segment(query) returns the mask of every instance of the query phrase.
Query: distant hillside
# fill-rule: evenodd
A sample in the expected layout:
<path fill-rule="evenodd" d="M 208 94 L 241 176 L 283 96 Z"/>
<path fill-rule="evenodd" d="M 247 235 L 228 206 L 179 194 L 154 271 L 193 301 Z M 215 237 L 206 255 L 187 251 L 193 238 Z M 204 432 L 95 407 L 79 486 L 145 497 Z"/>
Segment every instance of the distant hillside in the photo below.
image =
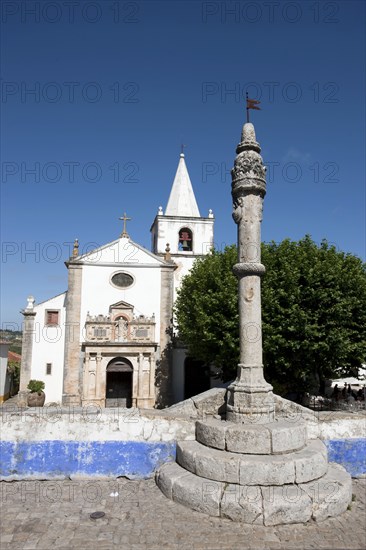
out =
<path fill-rule="evenodd" d="M 22 344 L 22 332 L 20 331 L 0 330 L 0 340 L 9 342 L 10 344 L 9 351 L 12 351 L 16 353 L 21 354 Z"/>

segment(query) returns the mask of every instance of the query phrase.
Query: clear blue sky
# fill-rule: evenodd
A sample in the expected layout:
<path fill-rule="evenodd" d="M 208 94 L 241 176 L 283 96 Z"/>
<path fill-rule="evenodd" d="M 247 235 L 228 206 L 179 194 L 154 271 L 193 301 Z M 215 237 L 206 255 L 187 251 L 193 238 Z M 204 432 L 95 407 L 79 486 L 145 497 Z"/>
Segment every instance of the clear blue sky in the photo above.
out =
<path fill-rule="evenodd" d="M 365 44 L 364 40 L 365 4 L 360 1 L 243 2 L 159 1 L 124 2 L 120 1 L 35 2 L 29 1 L 2 2 L 2 152 L 2 326 L 22 322 L 19 310 L 25 306 L 27 294 L 33 294 L 38 303 L 67 289 L 67 270 L 64 265 L 75 237 L 79 238 L 81 250 L 115 240 L 122 229 L 118 218 L 125 210 L 133 220 L 128 227 L 132 239 L 150 249 L 150 226 L 160 204 L 165 208 L 178 161 L 182 141 L 186 146 L 186 161 L 202 215 L 212 208 L 215 215 L 215 241 L 218 247 L 235 242 L 237 229 L 231 218 L 230 174 L 245 115 L 244 93 L 261 100 L 261 111 L 251 112 L 269 174 L 262 232 L 263 240 L 299 239 L 309 232 L 318 243 L 325 237 L 340 249 L 365 257 Z"/>

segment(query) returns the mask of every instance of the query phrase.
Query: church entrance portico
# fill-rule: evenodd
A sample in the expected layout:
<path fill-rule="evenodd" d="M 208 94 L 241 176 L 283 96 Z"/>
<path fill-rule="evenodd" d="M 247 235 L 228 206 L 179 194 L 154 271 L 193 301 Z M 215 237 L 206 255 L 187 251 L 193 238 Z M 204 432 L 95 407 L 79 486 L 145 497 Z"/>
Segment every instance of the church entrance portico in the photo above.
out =
<path fill-rule="evenodd" d="M 155 316 L 134 315 L 132 305 L 123 301 L 110 305 L 108 315 L 101 314 L 93 315 L 87 314 L 85 325 L 85 340 L 81 345 L 84 353 L 82 389 L 82 405 L 93 403 L 101 407 L 130 407 L 153 408 L 156 402 L 155 379 L 156 360 L 158 355 L 158 345 L 155 341 Z"/>
<path fill-rule="evenodd" d="M 132 394 L 133 372 L 133 365 L 127 358 L 120 357 L 111 360 L 108 365 L 106 371 L 106 398 L 105 407 L 116 407 L 114 406 L 130 408 L 132 405 Z"/>
<path fill-rule="evenodd" d="M 153 408 L 156 400 L 155 389 L 155 379 L 156 357 L 157 348 L 156 344 L 148 344 L 126 343 L 122 345 L 115 343 L 94 343 L 90 346 L 88 342 L 84 344 L 84 352 L 82 405 L 94 404 L 101 407 L 130 407 Z"/>

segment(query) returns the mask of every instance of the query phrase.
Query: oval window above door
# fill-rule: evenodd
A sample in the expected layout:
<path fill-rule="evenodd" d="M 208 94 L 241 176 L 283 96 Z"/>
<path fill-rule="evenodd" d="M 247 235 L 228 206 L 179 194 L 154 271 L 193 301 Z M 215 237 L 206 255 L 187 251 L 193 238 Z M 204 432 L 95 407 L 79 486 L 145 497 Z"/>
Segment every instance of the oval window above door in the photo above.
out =
<path fill-rule="evenodd" d="M 134 279 L 130 274 L 122 272 L 119 272 L 114 274 L 111 278 L 111 283 L 115 286 L 119 288 L 126 288 L 130 287 L 134 283 Z"/>

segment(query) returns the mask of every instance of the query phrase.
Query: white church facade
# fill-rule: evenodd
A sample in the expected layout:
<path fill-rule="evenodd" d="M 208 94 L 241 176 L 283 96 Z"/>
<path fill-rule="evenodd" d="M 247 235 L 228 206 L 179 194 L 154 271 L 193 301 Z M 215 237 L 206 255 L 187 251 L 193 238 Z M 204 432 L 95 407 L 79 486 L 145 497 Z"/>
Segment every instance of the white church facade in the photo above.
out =
<path fill-rule="evenodd" d="M 25 405 L 27 385 L 30 379 L 43 380 L 45 384 L 46 401 L 65 405 L 134 406 L 145 408 L 162 407 L 184 398 L 184 364 L 187 351 L 174 345 L 172 334 L 173 305 L 183 276 L 189 272 L 195 259 L 207 254 L 213 246 L 214 218 L 211 209 L 205 218 L 200 214 L 182 152 L 165 212 L 160 207 L 151 227 L 152 245 L 150 252 L 130 239 L 126 227 L 126 215 L 122 218 L 124 222 L 123 231 L 118 239 L 84 255 L 79 255 L 78 242 L 74 244 L 73 254 L 66 263 L 68 271 L 68 290 L 38 305 L 31 295 L 24 311 L 23 340 L 19 404 Z"/>

